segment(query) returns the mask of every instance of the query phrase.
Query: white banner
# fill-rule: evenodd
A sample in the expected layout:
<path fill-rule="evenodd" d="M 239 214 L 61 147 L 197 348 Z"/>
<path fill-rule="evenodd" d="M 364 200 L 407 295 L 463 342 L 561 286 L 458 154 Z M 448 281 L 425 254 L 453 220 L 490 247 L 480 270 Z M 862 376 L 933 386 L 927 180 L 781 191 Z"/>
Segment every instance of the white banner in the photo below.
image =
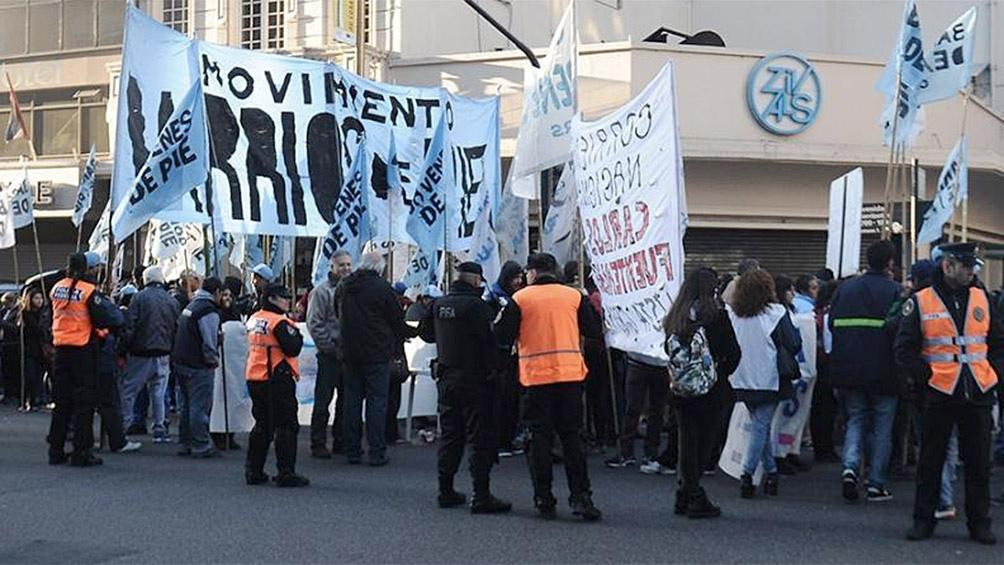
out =
<path fill-rule="evenodd" d="M 667 360 L 661 323 L 675 298 L 683 279 L 683 238 L 686 224 L 685 197 L 675 102 L 675 89 L 672 63 L 667 63 L 647 87 L 626 105 L 600 120 L 586 123 L 578 115 L 572 124 L 575 174 L 580 214 L 593 275 L 602 296 L 607 344 L 611 347 Z"/>
<path fill-rule="evenodd" d="M 460 252 L 457 257 L 462 261 L 472 261 L 482 266 L 483 270 L 483 275 L 488 285 L 496 281 L 501 271 L 501 262 L 498 242 L 492 220 L 488 217 L 492 211 L 487 207 L 482 212 L 486 217 L 478 220 L 470 252 Z M 448 285 L 453 281 L 447 281 Z"/>
<path fill-rule="evenodd" d="M 246 330 L 241 322 L 231 321 L 221 325 L 223 343 L 222 348 L 223 364 L 215 370 L 213 400 L 210 418 L 210 431 L 214 433 L 224 433 L 228 428 L 231 433 L 249 432 L 255 424 L 251 412 L 251 401 L 245 378 L 246 363 L 249 349 Z M 226 412 L 225 408 L 223 378 L 226 378 Z M 226 367 L 226 375 L 223 374 L 223 367 Z M 225 420 L 226 415 L 229 421 Z"/>
<path fill-rule="evenodd" d="M 523 112 L 512 164 L 512 191 L 521 198 L 540 198 L 536 182 L 527 182 L 525 178 L 534 176 L 540 171 L 567 162 L 571 151 L 571 138 L 570 125 L 576 111 L 577 42 L 573 0 L 569 0 L 567 8 L 553 35 L 545 58 L 540 69 L 535 68 L 528 64 L 524 68 Z"/>
<path fill-rule="evenodd" d="M 504 190 L 501 195 L 495 218 L 494 227 L 499 246 L 501 262 L 512 260 L 524 265 L 529 255 L 529 228 L 528 224 L 529 208 L 529 200 L 515 196 L 511 190 Z"/>
<path fill-rule="evenodd" d="M 856 274 L 860 266 L 861 226 L 861 218 L 863 202 L 863 170 L 859 167 L 832 181 L 830 186 L 829 205 L 829 216 L 826 267 L 833 271 L 838 279 Z"/>
<path fill-rule="evenodd" d="M 13 212 L 10 201 L 4 193 L 0 190 L 0 249 L 5 249 L 13 247 L 16 243 L 15 238 L 15 232 Z"/>
<path fill-rule="evenodd" d="M 201 86 L 196 82 L 166 121 L 154 145 L 150 146 L 147 160 L 136 175 L 132 185 L 115 210 L 112 219 L 112 231 L 117 240 L 123 240 L 157 214 L 183 198 L 205 181 L 209 170 L 209 147 L 206 132 L 205 109 Z"/>
<path fill-rule="evenodd" d="M 974 5 L 951 24 L 939 38 L 932 50 L 925 58 L 929 68 L 917 95 L 918 104 L 923 104 L 952 97 L 967 86 L 972 75 L 973 51 L 975 40 L 975 25 L 977 17 L 977 9 Z"/>
<path fill-rule="evenodd" d="M 99 217 L 98 221 L 88 240 L 88 250 L 99 253 L 106 261 L 109 253 L 109 239 L 110 235 L 109 224 L 110 214 L 109 207 L 111 203 L 109 200 Z"/>
<path fill-rule="evenodd" d="M 170 231 L 163 231 L 157 234 L 157 238 L 162 241 L 158 245 L 174 247 L 174 252 L 157 260 L 157 264 L 161 267 L 167 281 L 178 279 L 184 271 L 191 270 L 202 276 L 206 275 L 205 237 L 202 224 L 184 224 L 172 223 Z"/>
<path fill-rule="evenodd" d="M 578 261 L 581 236 L 577 218 L 577 207 L 574 165 L 570 164 L 565 166 L 555 188 L 549 209 L 541 231 L 542 249 L 552 254 L 557 259 L 559 267 L 572 260 Z"/>
<path fill-rule="evenodd" d="M 877 88 L 886 95 L 887 103 L 880 120 L 886 145 L 899 144 L 912 145 L 923 128 L 924 120 L 920 113 L 920 103 L 918 93 L 926 76 L 928 67 L 924 57 L 921 30 L 919 18 L 914 0 L 906 0 L 898 38 Z"/>
<path fill-rule="evenodd" d="M 31 225 L 34 220 L 34 210 L 35 192 L 28 178 L 27 164 L 23 164 L 21 176 L 18 182 L 10 184 L 7 189 L 10 200 L 13 217 L 14 228 L 19 229 Z"/>
<path fill-rule="evenodd" d="M 79 182 L 77 196 L 73 213 L 71 220 L 74 226 L 80 226 L 83 221 L 86 214 L 91 208 L 95 176 L 96 162 L 96 147 L 92 145 L 87 162 L 86 162 Z"/>
<path fill-rule="evenodd" d="M 923 224 L 917 235 L 917 244 L 933 242 L 941 237 L 943 226 L 950 220 L 955 209 L 968 195 L 968 174 L 967 139 L 963 134 L 951 152 L 939 176 L 937 193 L 933 202 L 924 215 Z"/>

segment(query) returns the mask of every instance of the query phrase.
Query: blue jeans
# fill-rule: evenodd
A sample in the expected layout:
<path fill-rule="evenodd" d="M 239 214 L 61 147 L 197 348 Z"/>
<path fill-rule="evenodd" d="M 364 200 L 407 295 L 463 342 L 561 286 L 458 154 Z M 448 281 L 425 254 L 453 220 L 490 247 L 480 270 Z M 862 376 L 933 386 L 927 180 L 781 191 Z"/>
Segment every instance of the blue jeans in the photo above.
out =
<path fill-rule="evenodd" d="M 179 406 L 179 443 L 196 454 L 210 451 L 214 448 L 211 442 L 209 429 L 210 415 L 213 403 L 214 369 L 197 369 L 175 365 L 175 371 L 179 388 L 178 402 Z"/>
<path fill-rule="evenodd" d="M 133 418 L 133 411 L 137 394 L 141 388 L 147 388 L 152 406 L 153 426 L 153 434 L 158 437 L 166 435 L 166 427 L 165 396 L 170 368 L 170 356 L 146 357 L 130 355 L 120 385 L 124 425 L 129 426 Z"/>
<path fill-rule="evenodd" d="M 857 473 L 864 455 L 866 432 L 867 434 L 867 451 L 870 458 L 867 486 L 881 488 L 885 486 L 892 447 L 892 433 L 898 399 L 896 396 L 876 394 L 846 388 L 841 393 L 847 417 L 843 457 L 843 469 Z"/>
<path fill-rule="evenodd" d="M 381 363 L 349 364 L 342 380 L 345 397 L 344 438 L 344 451 L 348 459 L 359 459 L 362 454 L 361 440 L 362 434 L 362 413 L 364 399 L 366 414 L 366 434 L 370 461 L 384 457 L 386 450 L 386 440 L 385 436 L 387 403 L 390 385 L 389 362 Z"/>
<path fill-rule="evenodd" d="M 771 425 L 778 403 L 775 401 L 762 404 L 752 405 L 746 405 L 750 413 L 750 428 L 749 444 L 743 464 L 743 472 L 752 476 L 761 462 L 764 466 L 764 471 L 768 474 L 777 473 L 777 466 L 773 456 L 773 452 L 771 444 Z"/>
<path fill-rule="evenodd" d="M 958 431 L 956 427 L 952 432 L 947 445 L 945 462 L 942 471 L 940 497 L 939 505 L 947 507 L 954 506 L 954 485 L 957 475 L 957 468 L 959 461 L 959 448 Z"/>

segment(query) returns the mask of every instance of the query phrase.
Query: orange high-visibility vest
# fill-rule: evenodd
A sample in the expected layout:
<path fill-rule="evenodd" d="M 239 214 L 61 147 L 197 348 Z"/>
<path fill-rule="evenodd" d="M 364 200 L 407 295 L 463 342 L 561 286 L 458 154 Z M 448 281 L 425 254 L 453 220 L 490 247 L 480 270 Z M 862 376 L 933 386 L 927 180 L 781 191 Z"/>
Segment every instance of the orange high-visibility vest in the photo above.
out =
<path fill-rule="evenodd" d="M 88 344 L 94 331 L 88 308 L 88 301 L 97 288 L 94 284 L 81 280 L 74 281 L 70 278 L 64 278 L 55 285 L 50 292 L 50 297 L 52 301 L 53 317 L 52 325 L 54 346 L 72 346 L 81 347 Z"/>
<path fill-rule="evenodd" d="M 984 291 L 974 287 L 970 288 L 964 331 L 961 336 L 950 313 L 937 293 L 930 287 L 917 292 L 917 300 L 923 335 L 922 357 L 930 364 L 932 373 L 928 385 L 945 394 L 951 395 L 956 388 L 963 364 L 968 365 L 981 391 L 985 393 L 998 382 L 998 378 L 987 358 L 988 350 L 987 338 L 990 328 L 990 309 L 988 297 Z"/>
<path fill-rule="evenodd" d="M 295 323 L 285 316 L 264 310 L 260 310 L 252 315 L 245 324 L 248 333 L 249 353 L 245 376 L 248 381 L 267 381 L 270 374 L 284 359 L 293 370 L 294 378 L 299 377 L 299 366 L 297 357 L 289 357 L 284 354 L 278 341 L 274 334 L 275 329 L 279 322 L 284 321 L 296 328 Z"/>
<path fill-rule="evenodd" d="M 587 370 L 580 348 L 580 331 L 578 323 L 578 311 L 582 296 L 577 290 L 558 284 L 533 285 L 519 291 L 512 297 L 520 308 L 521 320 L 517 344 L 519 359 L 519 379 L 523 386 L 536 386 L 562 382 L 584 381 Z"/>

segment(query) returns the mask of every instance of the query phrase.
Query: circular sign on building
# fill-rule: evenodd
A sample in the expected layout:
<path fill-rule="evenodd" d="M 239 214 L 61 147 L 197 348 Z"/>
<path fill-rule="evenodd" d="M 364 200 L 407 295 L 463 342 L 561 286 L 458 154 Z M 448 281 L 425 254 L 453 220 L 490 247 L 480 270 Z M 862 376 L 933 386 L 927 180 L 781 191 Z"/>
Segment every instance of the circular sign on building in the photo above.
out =
<path fill-rule="evenodd" d="M 748 108 L 759 125 L 769 132 L 778 135 L 794 135 L 803 131 L 814 122 L 820 108 L 822 93 L 819 77 L 813 65 L 800 55 L 789 52 L 778 52 L 767 55 L 755 65 L 748 76 L 746 88 Z"/>

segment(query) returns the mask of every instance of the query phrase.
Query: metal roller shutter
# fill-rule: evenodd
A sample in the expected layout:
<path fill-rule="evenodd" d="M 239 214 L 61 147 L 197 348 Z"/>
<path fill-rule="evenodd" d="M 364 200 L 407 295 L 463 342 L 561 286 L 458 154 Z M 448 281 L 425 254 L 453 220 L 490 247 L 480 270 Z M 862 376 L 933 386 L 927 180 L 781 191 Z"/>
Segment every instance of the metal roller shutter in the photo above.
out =
<path fill-rule="evenodd" d="M 740 259 L 750 257 L 757 258 L 763 267 L 773 274 L 783 274 L 794 277 L 804 273 L 814 272 L 824 267 L 826 254 L 826 231 L 804 230 L 768 230 L 701 228 L 688 228 L 684 241 L 687 269 L 698 266 L 714 267 L 721 274 L 734 273 Z"/>

